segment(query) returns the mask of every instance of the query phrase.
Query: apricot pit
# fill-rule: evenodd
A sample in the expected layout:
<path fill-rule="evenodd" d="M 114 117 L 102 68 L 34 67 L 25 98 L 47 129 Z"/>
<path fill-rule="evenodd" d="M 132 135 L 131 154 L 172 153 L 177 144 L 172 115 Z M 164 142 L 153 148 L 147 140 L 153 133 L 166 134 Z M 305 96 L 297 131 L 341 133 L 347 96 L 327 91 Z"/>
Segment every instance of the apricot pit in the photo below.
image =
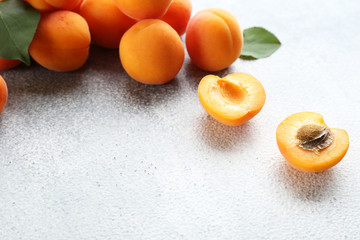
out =
<path fill-rule="evenodd" d="M 212 75 L 205 76 L 200 82 L 198 90 L 199 98 L 202 105 L 207 112 L 218 121 L 226 125 L 235 126 L 245 123 L 259 113 L 265 103 L 266 97 L 265 91 L 261 83 L 254 77 L 245 73 L 234 73 L 222 78 Z"/>

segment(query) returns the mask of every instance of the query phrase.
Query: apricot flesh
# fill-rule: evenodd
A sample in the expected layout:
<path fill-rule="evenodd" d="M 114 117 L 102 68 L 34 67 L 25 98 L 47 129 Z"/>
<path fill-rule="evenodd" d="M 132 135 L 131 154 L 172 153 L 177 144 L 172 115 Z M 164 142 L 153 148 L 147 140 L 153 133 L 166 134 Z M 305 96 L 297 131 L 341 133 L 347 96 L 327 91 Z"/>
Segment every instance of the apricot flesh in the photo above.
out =
<path fill-rule="evenodd" d="M 261 83 L 254 77 L 249 74 L 243 73 L 233 73 L 222 78 L 212 75 L 205 76 L 201 81 L 198 88 L 199 99 L 202 105 L 207 112 L 218 121 L 226 125 L 235 126 L 245 123 L 259 113 L 265 103 L 266 97 L 265 91 Z"/>
<path fill-rule="evenodd" d="M 0 58 L 0 70 L 8 70 L 17 66 L 21 64 L 21 61 L 17 60 L 13 60 Z"/>
<path fill-rule="evenodd" d="M 161 19 L 162 20 L 166 22 L 176 30 L 180 36 L 184 34 L 191 16 L 192 8 L 192 4 L 190 0 L 173 0 L 169 8 L 165 14 Z"/>
<path fill-rule="evenodd" d="M 79 14 L 84 17 L 88 24 L 90 29 L 91 37 L 92 41 L 98 45 L 107 48 L 118 48 L 122 36 L 130 27 L 136 23 L 135 20 L 130 18 L 121 12 L 116 6 L 113 0 L 84 0 L 79 10 Z"/>
<path fill-rule="evenodd" d="M 125 14 L 130 17 L 138 20 L 147 19 L 154 19 L 162 17 L 170 6 L 172 0 L 155 0 L 157 1 L 151 0 L 114 0 L 119 9 Z"/>
<path fill-rule="evenodd" d="M 86 61 L 88 57 L 91 39 L 88 25 L 84 18 L 78 14 L 67 10 L 61 10 L 46 14 L 41 17 L 38 27 L 32 42 L 29 48 L 30 56 L 37 62 L 44 67 L 48 69 L 61 72 L 72 71 L 81 67 Z"/>
<path fill-rule="evenodd" d="M 168 82 L 174 78 L 180 70 L 184 61 L 184 48 L 181 39 L 175 30 L 169 24 L 157 19 L 150 19 L 146 20 L 143 20 L 137 23 L 126 32 L 121 40 L 119 51 L 121 62 L 126 72 L 135 80 L 147 84 L 160 85 Z"/>
<path fill-rule="evenodd" d="M 311 112 L 299 112 L 291 115 L 279 124 L 276 133 L 277 144 L 281 153 L 291 166 L 301 171 L 310 172 L 318 172 L 323 171 L 332 167 L 341 161 L 347 152 L 349 145 L 349 137 L 346 131 L 342 129 L 330 128 L 325 124 L 322 114 Z M 327 144 L 320 148 L 308 149 L 301 146 L 302 139 L 299 135 L 299 129 L 304 128 L 304 126 L 318 126 L 330 130 L 331 134 L 330 144 Z M 313 132 L 309 132 L 309 137 L 312 137 Z"/>
<path fill-rule="evenodd" d="M 8 96 L 8 92 L 6 83 L 2 76 L 0 74 L 0 114 L 1 114 L 6 104 Z"/>
<path fill-rule="evenodd" d="M 197 13 L 189 22 L 186 32 L 186 44 L 189 55 L 193 63 L 200 68 L 207 71 L 220 71 L 230 66 L 240 55 L 243 44 L 243 37 L 241 29 L 235 17 L 228 11 L 220 9 L 206 9 Z"/>

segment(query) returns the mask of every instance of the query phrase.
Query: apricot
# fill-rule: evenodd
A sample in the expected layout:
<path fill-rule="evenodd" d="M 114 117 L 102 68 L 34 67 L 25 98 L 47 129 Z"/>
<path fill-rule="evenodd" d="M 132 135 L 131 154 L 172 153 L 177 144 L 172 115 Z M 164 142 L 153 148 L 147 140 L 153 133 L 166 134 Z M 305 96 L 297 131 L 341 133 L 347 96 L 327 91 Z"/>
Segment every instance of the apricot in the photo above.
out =
<path fill-rule="evenodd" d="M 53 6 L 52 6 L 49 4 L 44 0 L 24 0 L 27 2 L 34 8 L 42 12 L 44 12 L 53 11 L 57 9 Z"/>
<path fill-rule="evenodd" d="M 33 40 L 29 48 L 30 54 L 34 60 L 44 67 L 51 70 L 62 72 L 75 70 L 81 67 L 87 60 L 89 53 L 89 48 L 91 40 L 89 28 L 84 18 L 78 14 L 67 10 L 61 10 L 46 14 L 41 17 L 38 27 Z"/>
<path fill-rule="evenodd" d="M 208 75 L 203 78 L 200 83 L 198 89 L 199 98 L 202 105 L 207 112 L 218 121 L 226 125 L 235 126 L 245 123 L 259 113 L 265 103 L 266 97 L 265 91 L 261 83 L 254 77 L 245 73 L 233 73 L 222 78 L 212 75 Z"/>
<path fill-rule="evenodd" d="M 157 19 L 150 19 L 138 22 L 125 33 L 120 43 L 120 47 L 119 51 L 121 62 L 126 72 L 134 79 L 142 83 L 159 85 L 168 82 L 175 77 L 180 70 L 184 61 L 184 48 L 181 39 L 175 30 L 169 24 Z"/>
<path fill-rule="evenodd" d="M 6 104 L 8 96 L 8 92 L 6 83 L 0 74 L 0 114 L 1 114 Z"/>
<path fill-rule="evenodd" d="M 7 70 L 15 67 L 21 64 L 21 61 L 17 60 L 13 60 L 0 58 L 0 70 Z"/>
<path fill-rule="evenodd" d="M 235 17 L 228 11 L 220 9 L 206 9 L 197 13 L 190 21 L 186 31 L 186 44 L 189 55 L 194 64 L 200 68 L 207 71 L 218 71 L 229 67 L 240 55 L 243 44 L 243 37 L 241 29 Z"/>
<path fill-rule="evenodd" d="M 147 19 L 154 19 L 162 17 L 170 6 L 172 0 L 155 0 L 157 1 L 151 0 L 114 0 L 119 9 L 125 14 L 130 17 L 138 20 Z"/>
<path fill-rule="evenodd" d="M 87 22 L 89 26 L 92 40 L 98 45 L 107 48 L 118 48 L 122 36 L 130 27 L 136 23 L 135 20 L 130 18 L 121 12 L 116 6 L 113 0 L 84 0 L 80 8 L 79 14 L 84 17 Z"/>
<path fill-rule="evenodd" d="M 281 153 L 291 166 L 301 171 L 310 172 L 316 172 L 323 171 L 334 166 L 342 160 L 348 150 L 349 144 L 349 137 L 346 131 L 342 129 L 330 128 L 326 125 L 321 114 L 312 112 L 299 112 L 291 115 L 280 123 L 276 131 L 276 137 L 278 146 Z"/>
<path fill-rule="evenodd" d="M 190 19 L 192 10 L 192 4 L 190 0 L 173 0 L 169 8 L 165 14 L 161 19 L 162 20 L 166 22 L 176 30 L 180 36 L 184 34 L 186 30 L 186 28 Z"/>
<path fill-rule="evenodd" d="M 72 10 L 76 7 L 77 7 L 81 0 L 45 0 L 45 2 L 54 7 L 58 9 L 65 10 Z"/>

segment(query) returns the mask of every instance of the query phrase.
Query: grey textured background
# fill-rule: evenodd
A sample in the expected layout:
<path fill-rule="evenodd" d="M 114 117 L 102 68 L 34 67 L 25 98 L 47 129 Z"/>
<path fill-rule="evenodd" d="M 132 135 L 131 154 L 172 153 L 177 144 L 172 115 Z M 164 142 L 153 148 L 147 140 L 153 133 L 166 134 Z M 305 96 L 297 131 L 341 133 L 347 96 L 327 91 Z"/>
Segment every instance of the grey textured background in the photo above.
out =
<path fill-rule="evenodd" d="M 359 161 L 360 77 L 360 3 L 356 0 L 303 0 L 299 1 L 277 0 L 230 0 L 193 0 L 194 12 L 207 7 L 219 7 L 230 10 L 238 19 L 242 27 L 263 26 L 276 34 L 284 45 L 270 58 L 254 61 L 237 60 L 235 64 L 218 75 L 241 71 L 252 74 L 262 82 L 267 93 L 267 102 L 259 115 L 245 125 L 238 127 L 228 127 L 216 122 L 205 113 L 198 100 L 197 85 L 206 73 L 196 68 L 187 58 L 180 73 L 171 83 L 161 86 L 145 86 L 134 81 L 126 75 L 120 64 L 117 52 L 92 46 L 90 59 L 81 70 L 71 73 L 50 72 L 35 64 L 31 68 L 21 67 L 1 73 L 8 83 L 9 93 L 8 104 L 0 119 L 0 240 L 75 239 L 360 239 L 360 166 Z M 289 167 L 279 152 L 275 140 L 275 128 L 288 115 L 301 111 L 315 111 L 323 114 L 328 126 L 346 129 L 350 136 L 350 148 L 342 162 L 332 169 L 321 173 L 302 173 Z"/>

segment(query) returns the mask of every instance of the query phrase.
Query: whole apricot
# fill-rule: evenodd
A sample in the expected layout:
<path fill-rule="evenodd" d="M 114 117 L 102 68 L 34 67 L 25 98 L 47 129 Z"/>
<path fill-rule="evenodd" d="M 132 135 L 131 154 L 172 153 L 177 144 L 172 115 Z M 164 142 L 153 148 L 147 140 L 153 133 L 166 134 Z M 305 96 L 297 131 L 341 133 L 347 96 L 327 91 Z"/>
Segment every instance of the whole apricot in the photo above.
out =
<path fill-rule="evenodd" d="M 53 6 L 52 6 L 49 4 L 44 0 L 24 0 L 27 2 L 34 8 L 42 12 L 44 12 L 53 11 L 57 9 Z"/>
<path fill-rule="evenodd" d="M 239 25 L 235 17 L 228 11 L 220 9 L 206 9 L 197 13 L 190 21 L 186 31 L 186 44 L 189 55 L 194 64 L 200 68 L 207 71 L 218 71 L 229 67 L 240 55 L 243 44 L 243 36 Z"/>
<path fill-rule="evenodd" d="M 130 17 L 138 20 L 147 19 L 154 19 L 162 17 L 165 13 L 169 7 L 172 0 L 155 0 L 157 1 L 151 0 L 114 0 L 119 9 L 125 14 Z"/>
<path fill-rule="evenodd" d="M 199 99 L 202 105 L 207 112 L 218 121 L 226 125 L 235 126 L 245 123 L 259 113 L 265 103 L 266 97 L 265 91 L 261 83 L 257 79 L 250 75 L 245 73 L 233 73 L 222 78 L 212 75 L 205 76 L 201 81 L 198 88 Z"/>
<path fill-rule="evenodd" d="M 136 23 L 135 20 L 130 18 L 121 12 L 116 6 L 113 0 L 85 0 L 80 7 L 79 14 L 84 17 L 87 22 L 89 26 L 91 35 L 91 39 L 98 45 L 107 48 L 118 48 L 122 36 L 130 27 Z"/>
<path fill-rule="evenodd" d="M 169 8 L 165 14 L 161 19 L 162 20 L 166 22 L 176 30 L 180 36 L 184 34 L 191 16 L 192 8 L 192 4 L 190 0 L 173 0 Z"/>
<path fill-rule="evenodd" d="M 17 60 L 13 60 L 5 59 L 0 58 L 0 70 L 7 70 L 15 67 L 21 64 L 21 61 Z"/>
<path fill-rule="evenodd" d="M 8 92 L 6 83 L 0 74 L 0 114 L 1 114 L 6 104 L 8 96 Z"/>
<path fill-rule="evenodd" d="M 44 67 L 51 70 L 63 72 L 75 70 L 81 67 L 87 60 L 89 53 L 89 48 L 91 40 L 89 28 L 85 19 L 78 14 L 67 10 L 61 10 L 46 14 L 41 17 L 37 30 L 29 49 L 30 54 L 34 60 Z"/>
<path fill-rule="evenodd" d="M 119 53 L 122 64 L 125 70 L 133 79 L 146 84 L 163 84 L 174 78 L 180 70 L 184 61 L 184 48 L 181 39 L 175 30 L 169 25 L 161 20 L 153 19 L 139 21 L 125 33 L 120 43 Z"/>
<path fill-rule="evenodd" d="M 299 170 L 307 172 L 316 172 L 323 171 L 335 165 L 341 161 L 347 152 L 349 145 L 349 137 L 346 131 L 342 129 L 329 128 L 325 123 L 322 115 L 312 112 L 303 112 L 292 114 L 280 123 L 276 131 L 276 137 L 278 146 L 281 153 L 291 166 Z"/>
<path fill-rule="evenodd" d="M 60 10 L 72 10 L 76 7 L 77 7 L 81 0 L 45 0 L 45 2 L 54 7 Z"/>

